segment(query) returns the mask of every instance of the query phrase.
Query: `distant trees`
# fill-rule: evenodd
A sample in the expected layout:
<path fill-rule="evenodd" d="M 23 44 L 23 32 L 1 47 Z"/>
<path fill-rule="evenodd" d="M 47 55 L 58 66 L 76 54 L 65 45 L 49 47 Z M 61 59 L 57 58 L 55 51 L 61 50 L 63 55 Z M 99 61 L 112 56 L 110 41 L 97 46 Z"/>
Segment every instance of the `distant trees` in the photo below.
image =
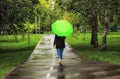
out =
<path fill-rule="evenodd" d="M 80 18 L 81 25 L 85 25 L 83 23 L 87 24 L 87 25 L 91 26 L 91 44 L 93 47 L 97 47 L 98 45 L 98 36 L 97 38 L 98 26 L 100 24 L 102 24 L 103 28 L 104 28 L 103 33 L 102 46 L 100 47 L 104 50 L 106 47 L 106 39 L 107 31 L 110 25 L 112 25 L 112 27 L 116 28 L 120 23 L 119 16 L 120 18 L 120 1 L 118 0 L 101 0 L 103 1 L 99 0 L 59 0 L 61 1 L 57 0 L 60 7 L 65 10 L 69 12 L 73 12 L 78 13 L 83 16 L 78 17 Z"/>
<path fill-rule="evenodd" d="M 39 2 L 38 0 L 34 1 L 35 0 L 20 0 L 16 1 L 6 0 L 1 0 L 0 3 L 1 1 L 0 12 L 1 10 L 0 15 L 0 19 L 1 17 L 0 24 L 1 29 L 0 27 L 0 33 L 4 33 L 3 34 L 6 32 L 10 32 L 8 33 L 9 35 L 12 31 L 12 33 L 17 33 L 17 31 L 21 31 L 23 32 L 22 30 L 24 30 L 23 24 L 27 22 L 29 18 L 29 22 L 32 23 L 33 23 L 33 17 L 31 16 L 34 16 L 34 11 L 33 11 L 36 4 L 40 3 Z M 21 30 L 17 30 L 20 29 L 21 29 Z"/>
<path fill-rule="evenodd" d="M 78 13 L 79 13 L 83 16 L 81 20 L 85 20 L 80 22 L 83 23 L 84 22 L 85 23 L 84 26 L 86 24 L 90 25 L 92 29 L 92 31 L 91 35 L 92 33 L 91 38 L 91 44 L 93 47 L 97 47 L 98 45 L 97 30 L 98 26 L 97 21 L 97 4 L 96 6 L 97 1 L 93 0 L 92 1 L 84 0 L 74 0 L 76 1 L 72 0 L 64 0 L 66 1 L 61 1 L 61 2 L 60 6 L 61 4 L 65 4 L 64 7 L 66 4 L 67 10 L 68 11 L 72 11 Z"/>
<path fill-rule="evenodd" d="M 36 1 L 32 0 L 16 0 L 18 1 L 12 0 L 1 0 L 0 3 L 1 3 L 0 6 L 0 12 L 1 10 L 0 15 L 0 20 L 1 18 L 0 23 L 0 34 L 4 34 L 2 35 L 9 34 L 13 34 L 15 35 L 15 39 L 17 43 L 17 37 L 18 33 L 21 33 L 23 36 L 24 39 L 24 34 L 26 26 L 24 25 L 27 24 L 27 26 L 26 32 L 28 32 L 28 44 L 30 44 L 30 27 L 29 25 L 33 23 L 34 23 L 34 19 L 33 21 L 35 13 L 34 12 L 34 8 L 35 8 L 38 3 L 39 5 L 39 0 L 34 0 Z"/>
<path fill-rule="evenodd" d="M 17 36 L 18 34 L 22 34 L 24 39 L 24 33 L 28 33 L 28 43 L 30 43 L 30 32 L 36 31 L 36 33 L 39 32 L 40 34 L 40 30 L 43 26 L 44 29 L 44 27 L 49 25 L 50 27 L 50 22 L 49 24 L 50 19 L 48 13 L 49 15 L 48 11 L 50 10 L 49 7 L 50 6 L 49 1 L 43 0 L 15 0 L 17 1 L 13 0 L 1 0 L 0 3 L 0 34 L 3 35 L 9 34 L 13 34 L 15 35 L 15 39 L 17 40 Z"/>
<path fill-rule="evenodd" d="M 0 34 L 17 34 L 18 32 L 21 33 L 30 31 L 28 29 L 32 30 L 30 29 L 32 28 L 34 33 L 39 33 L 43 31 L 47 31 L 50 30 L 50 26 L 52 22 L 56 20 L 60 16 L 61 10 L 58 5 L 55 4 L 54 7 L 55 5 L 54 11 L 52 8 L 53 4 L 52 6 L 51 0 L 16 0 L 18 1 L 10 0 L 1 0 L 0 3 Z M 34 25 L 34 29 L 33 26 L 30 25 Z M 29 29 L 28 27 L 29 24 Z"/>
<path fill-rule="evenodd" d="M 24 37 L 24 31 L 28 32 L 28 36 L 31 29 L 34 29 L 34 33 L 48 31 L 52 28 L 50 27 L 53 22 L 58 19 L 66 19 L 72 23 L 77 30 L 81 25 L 83 29 L 84 27 L 84 33 L 86 28 L 86 27 L 90 26 L 91 32 L 91 44 L 93 47 L 97 47 L 98 45 L 98 38 L 97 34 L 98 32 L 98 28 L 100 25 L 103 29 L 103 36 L 101 49 L 102 47 L 103 51 L 106 47 L 106 43 L 107 43 L 106 39 L 108 28 L 112 27 L 112 28 L 116 29 L 112 31 L 117 31 L 117 26 L 119 26 L 120 24 L 120 1 L 118 0 L 77 0 L 19 0 L 15 1 L 11 0 L 1 0 L 0 3 L 0 34 L 13 34 L 17 35 L 18 33 L 22 33 Z"/>

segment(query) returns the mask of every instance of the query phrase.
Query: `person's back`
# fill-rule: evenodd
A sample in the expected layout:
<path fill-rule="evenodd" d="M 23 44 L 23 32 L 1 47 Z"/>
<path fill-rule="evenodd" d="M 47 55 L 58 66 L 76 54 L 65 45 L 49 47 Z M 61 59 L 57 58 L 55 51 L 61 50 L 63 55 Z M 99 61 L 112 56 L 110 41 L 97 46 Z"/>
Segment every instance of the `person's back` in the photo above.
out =
<path fill-rule="evenodd" d="M 59 36 L 55 35 L 54 44 L 53 42 L 54 47 L 56 47 L 59 61 L 59 64 L 62 64 L 63 52 L 63 51 L 65 47 L 65 38 L 67 38 L 63 36 Z"/>
<path fill-rule="evenodd" d="M 65 48 L 65 38 L 67 38 L 63 36 L 59 36 L 55 35 L 55 38 L 54 45 L 56 45 L 56 48 L 61 48 L 61 49 Z"/>

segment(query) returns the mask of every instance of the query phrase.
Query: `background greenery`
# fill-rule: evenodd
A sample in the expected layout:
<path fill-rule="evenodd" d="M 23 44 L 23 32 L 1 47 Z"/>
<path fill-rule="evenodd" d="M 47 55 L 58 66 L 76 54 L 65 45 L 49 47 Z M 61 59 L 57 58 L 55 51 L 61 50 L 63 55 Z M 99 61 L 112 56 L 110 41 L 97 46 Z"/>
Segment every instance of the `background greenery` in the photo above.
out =
<path fill-rule="evenodd" d="M 40 39 L 42 36 L 41 34 L 35 35 L 36 34 L 32 34 L 30 38 L 31 38 L 31 43 L 32 44 L 28 45 L 27 35 L 25 35 L 25 39 L 24 40 L 20 39 L 23 37 L 20 35 L 18 35 L 18 39 L 19 37 L 17 44 L 14 40 L 14 36 L 12 35 L 8 36 L 4 36 L 3 38 L 3 35 L 1 39 L 0 37 L 0 79 L 1 79 L 12 70 L 14 69 L 19 65 L 25 62 L 26 60 L 31 54 L 36 45 L 40 40 Z M 3 40 L 4 38 L 4 42 Z"/>
<path fill-rule="evenodd" d="M 0 76 L 2 77 L 21 63 L 23 63 L 26 59 L 32 52 L 35 46 L 39 40 L 41 36 L 41 35 L 36 38 L 35 35 L 31 35 L 34 34 L 51 33 L 51 24 L 55 21 L 59 19 L 69 20 L 68 21 L 73 24 L 74 32 L 74 34 L 68 37 L 67 40 L 71 46 L 72 46 L 77 50 L 81 53 L 80 54 L 86 58 L 99 61 L 103 61 L 113 63 L 120 63 L 120 52 L 120 48 L 119 50 L 120 44 L 119 42 L 120 38 L 120 31 L 119 33 L 120 27 L 120 12 L 119 14 L 120 8 L 120 0 L 1 0 L 0 3 Z M 37 39 L 34 42 L 33 39 Z M 12 62 L 17 62 L 15 63 Z"/>
<path fill-rule="evenodd" d="M 120 39 L 120 32 L 109 32 L 107 38 L 108 38 L 107 41 L 107 45 L 108 43 L 107 48 L 105 51 L 100 50 L 102 49 L 100 48 L 102 39 L 100 38 L 102 38 L 102 34 L 100 33 L 98 33 L 99 42 L 99 46 L 98 48 L 94 48 L 89 45 L 90 37 L 90 33 L 86 33 L 86 35 L 85 35 L 82 33 L 76 33 L 68 37 L 66 40 L 73 48 L 79 52 L 79 54 L 83 56 L 84 58 L 90 60 L 88 59 L 92 60 L 111 63 L 118 64 L 120 64 L 120 58 L 119 60 L 120 56 L 120 47 L 119 49 L 120 45 L 120 41 L 119 43 Z"/>

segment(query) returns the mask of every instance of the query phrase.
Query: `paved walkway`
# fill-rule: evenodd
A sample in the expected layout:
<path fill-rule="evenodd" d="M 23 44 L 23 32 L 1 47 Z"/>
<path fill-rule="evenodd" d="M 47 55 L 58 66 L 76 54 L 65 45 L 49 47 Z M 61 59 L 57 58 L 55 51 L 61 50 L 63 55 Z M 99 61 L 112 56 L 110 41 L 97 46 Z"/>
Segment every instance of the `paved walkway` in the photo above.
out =
<path fill-rule="evenodd" d="M 66 47 L 64 53 L 63 66 L 59 66 L 58 61 L 55 57 L 56 53 L 56 51 L 52 46 L 54 38 L 54 36 L 52 35 L 44 35 L 44 36 L 41 40 L 37 45 L 29 59 L 22 65 L 21 65 L 18 67 L 12 72 L 8 75 L 7 75 L 5 79 L 120 79 L 120 65 L 116 65 L 104 63 L 99 63 L 97 62 L 84 60 L 74 53 L 74 52 L 71 47 L 67 44 L 66 43 Z"/>

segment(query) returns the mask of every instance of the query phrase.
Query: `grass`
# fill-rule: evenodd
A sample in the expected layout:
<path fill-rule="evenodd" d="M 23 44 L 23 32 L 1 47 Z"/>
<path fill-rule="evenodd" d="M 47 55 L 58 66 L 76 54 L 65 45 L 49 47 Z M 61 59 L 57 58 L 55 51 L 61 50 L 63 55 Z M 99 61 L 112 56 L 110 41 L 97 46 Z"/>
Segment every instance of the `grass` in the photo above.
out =
<path fill-rule="evenodd" d="M 40 35 L 31 35 L 30 39 L 31 38 L 30 42 L 31 41 L 30 45 L 28 45 L 27 39 L 27 35 L 26 35 L 24 40 L 22 40 L 22 38 L 19 34 L 18 37 L 18 42 L 16 43 L 15 39 L 14 41 L 14 36 L 12 35 L 4 36 L 0 36 L 0 79 L 3 79 L 6 74 L 7 74 L 14 69 L 19 65 L 25 62 L 26 60 L 31 54 L 34 48 L 39 41 L 42 36 L 43 35 L 38 34 Z"/>
<path fill-rule="evenodd" d="M 90 43 L 91 35 L 92 34 L 88 33 L 84 35 L 81 33 L 76 33 L 68 37 L 67 37 L 66 41 L 75 49 L 79 52 L 79 54 L 83 56 L 83 57 L 87 59 L 92 60 L 103 62 L 106 62 L 116 64 L 120 64 L 120 41 L 119 43 L 120 39 L 120 32 L 109 32 L 109 34 L 107 36 L 107 49 L 104 51 L 102 51 L 100 50 L 102 38 L 102 33 L 98 33 L 99 45 L 99 47 L 98 48 L 94 48 L 90 46 Z"/>

